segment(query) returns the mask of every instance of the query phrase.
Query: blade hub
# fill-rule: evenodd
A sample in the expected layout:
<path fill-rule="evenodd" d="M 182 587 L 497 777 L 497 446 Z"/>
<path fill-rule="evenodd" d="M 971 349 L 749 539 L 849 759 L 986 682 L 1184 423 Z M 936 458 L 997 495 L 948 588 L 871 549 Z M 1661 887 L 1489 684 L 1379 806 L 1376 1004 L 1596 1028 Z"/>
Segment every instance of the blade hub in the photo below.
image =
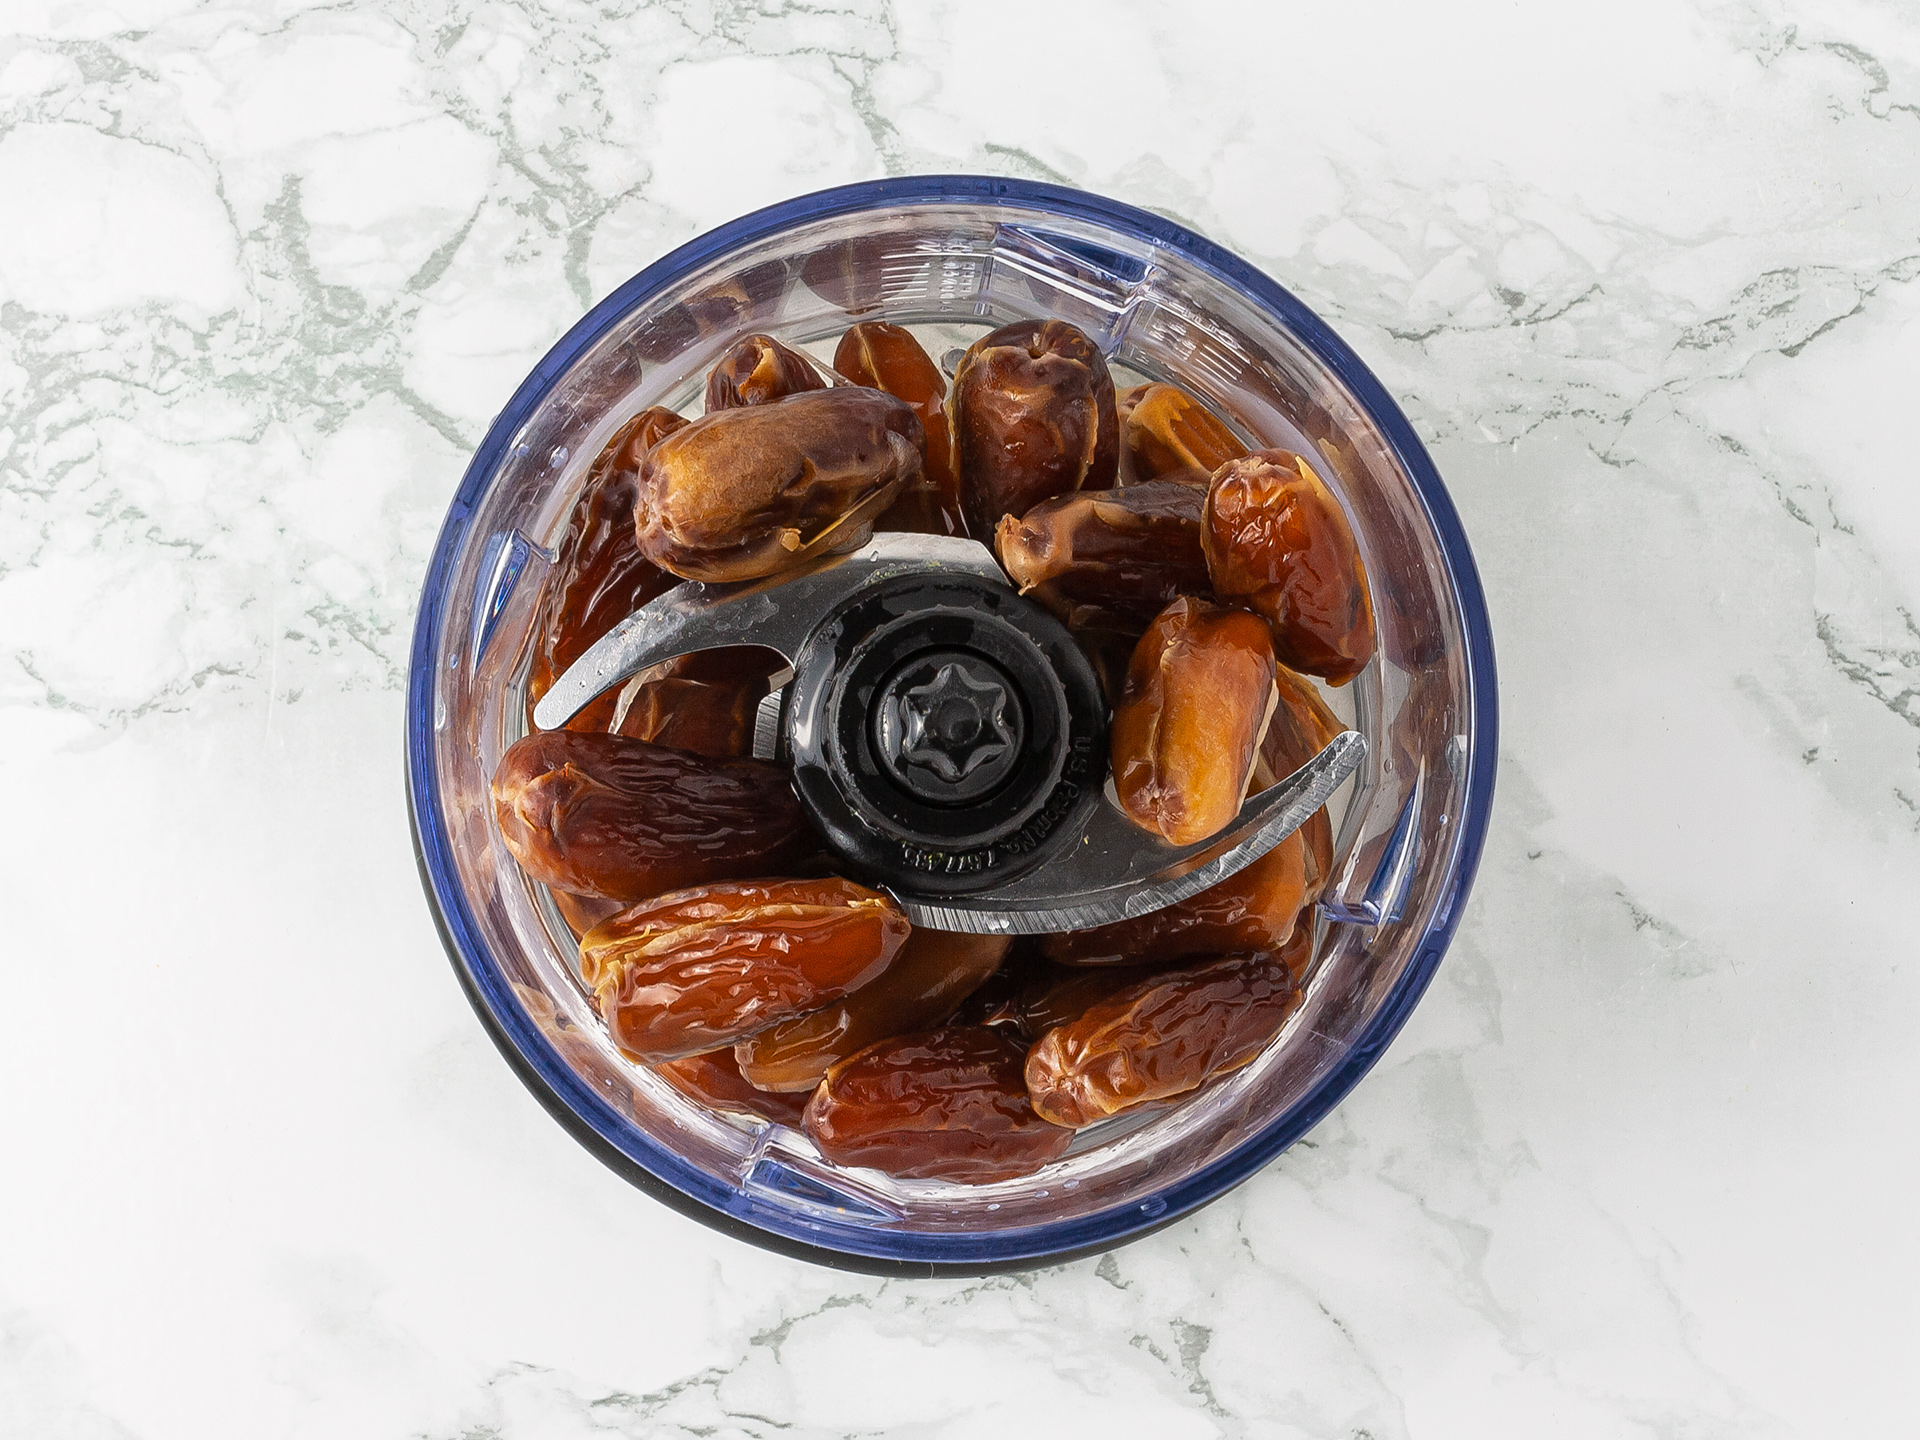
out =
<path fill-rule="evenodd" d="M 888 776 L 915 798 L 935 804 L 956 805 L 979 799 L 1002 786 L 1017 766 L 1025 725 L 1008 675 L 985 657 L 963 651 L 935 651 L 908 662 L 883 684 L 874 708 L 875 750 Z"/>
<path fill-rule="evenodd" d="M 1105 717 L 1092 671 L 1076 643 L 1052 617 L 1002 584 L 960 572 L 901 575 L 876 582 L 822 619 L 797 655 L 785 705 L 784 751 L 791 759 L 796 790 L 825 839 L 867 879 L 904 890 L 946 895 L 984 891 L 1034 867 L 1073 829 L 1072 818 L 1096 800 L 1105 764 Z"/>

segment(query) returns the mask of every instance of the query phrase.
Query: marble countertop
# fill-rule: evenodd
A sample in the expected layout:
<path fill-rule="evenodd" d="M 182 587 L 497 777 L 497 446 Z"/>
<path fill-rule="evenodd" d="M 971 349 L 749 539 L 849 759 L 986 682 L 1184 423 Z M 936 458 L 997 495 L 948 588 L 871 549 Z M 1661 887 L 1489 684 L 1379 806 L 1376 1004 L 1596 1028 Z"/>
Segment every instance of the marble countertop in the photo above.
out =
<path fill-rule="evenodd" d="M 1909 433 L 1920 372 L 1920 16 L 1891 0 L 1374 5 L 531 0 L 9 0 L 0 14 L 0 586 L 0 903 L 7 934 L 0 1070 L 0 1433 L 38 1437 L 1093 1436 L 1744 1437 L 1898 1433 L 1909 1427 L 1920 1257 L 1913 1220 L 1920 928 L 1920 482 Z M 416 879 L 401 788 L 402 685 L 416 592 L 446 501 L 486 424 L 533 362 L 591 303 L 670 246 L 758 204 L 849 179 L 964 169 L 1077 184 L 1176 216 L 1258 263 L 1327 317 L 1405 403 L 1464 514 L 1494 614 L 1504 712 L 1496 814 L 1469 913 L 1430 993 L 1380 1065 L 1304 1143 L 1202 1214 L 1113 1254 L 1013 1278 L 929 1283 L 845 1276 L 759 1252 L 674 1215 L 610 1174 L 552 1123 L 495 1054 L 449 973 Z"/>

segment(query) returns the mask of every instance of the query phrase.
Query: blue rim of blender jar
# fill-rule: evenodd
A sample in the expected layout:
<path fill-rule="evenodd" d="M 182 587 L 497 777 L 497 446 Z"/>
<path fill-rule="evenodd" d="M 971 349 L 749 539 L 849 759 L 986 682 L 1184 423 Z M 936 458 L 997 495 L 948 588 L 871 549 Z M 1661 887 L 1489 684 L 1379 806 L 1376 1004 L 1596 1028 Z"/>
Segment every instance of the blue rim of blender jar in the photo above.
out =
<path fill-rule="evenodd" d="M 963 175 L 933 175 L 864 182 L 808 194 L 750 213 L 693 239 L 635 275 L 589 312 L 541 360 L 494 421 L 460 482 L 428 568 L 413 640 L 408 694 L 406 759 L 409 809 L 421 879 L 453 967 L 474 1008 L 505 1059 L 551 1115 L 608 1166 L 679 1212 L 758 1246 L 836 1268 L 891 1275 L 973 1275 L 1029 1269 L 1103 1251 L 1170 1225 L 1239 1185 L 1318 1123 L 1380 1057 L 1425 991 L 1456 928 L 1480 858 L 1490 814 L 1497 749 L 1497 704 L 1492 640 L 1483 591 L 1460 519 L 1431 460 L 1405 415 L 1358 356 L 1294 295 L 1247 262 L 1171 220 L 1094 194 L 1039 182 Z M 1154 1196 L 1075 1219 L 982 1234 L 903 1233 L 769 1206 L 751 1194 L 716 1181 L 650 1140 L 582 1082 L 521 1007 L 488 951 L 459 882 L 433 764 L 434 691 L 447 588 L 472 515 L 511 440 L 577 357 L 644 299 L 710 261 L 797 224 L 891 205 L 989 201 L 1053 217 L 1095 222 L 1185 257 L 1266 307 L 1342 382 L 1389 443 L 1420 496 L 1445 557 L 1463 618 L 1474 736 L 1453 876 L 1415 958 L 1339 1063 L 1269 1127 Z"/>

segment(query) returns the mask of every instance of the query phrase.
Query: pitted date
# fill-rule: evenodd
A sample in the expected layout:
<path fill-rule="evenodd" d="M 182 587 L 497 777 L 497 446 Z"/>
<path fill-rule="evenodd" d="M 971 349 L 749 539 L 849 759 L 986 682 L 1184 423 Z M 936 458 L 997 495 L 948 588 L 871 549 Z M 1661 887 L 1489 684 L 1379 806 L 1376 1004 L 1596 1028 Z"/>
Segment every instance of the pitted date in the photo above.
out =
<path fill-rule="evenodd" d="M 777 401 L 709 413 L 660 442 L 645 458 L 639 479 L 638 532 L 641 551 L 653 562 L 681 577 L 711 582 L 765 577 L 815 556 L 855 548 L 870 537 L 876 517 L 921 474 L 922 427 L 909 404 L 876 390 L 849 386 L 799 393 Z"/>
<path fill-rule="evenodd" d="M 1051 960 L 1077 965 L 1106 965 L 1171 962 L 1185 957 L 1282 949 L 1292 937 L 1304 903 L 1305 863 L 1303 836 L 1297 830 L 1259 859 L 1196 896 L 1145 915 L 1082 931 L 1047 936 L 1042 949 Z"/>
<path fill-rule="evenodd" d="M 1261 451 L 1225 465 L 1214 476 L 1206 504 L 1203 538 L 1215 591 L 1220 597 L 1244 604 L 1266 618 L 1272 627 L 1276 656 L 1284 664 L 1342 686 L 1365 668 L 1375 649 L 1374 620 L 1365 569 L 1346 516 L 1319 476 L 1303 458 L 1278 449 Z"/>
<path fill-rule="evenodd" d="M 659 439 L 688 423 L 677 413 L 653 406 L 622 426 L 595 460 L 561 542 L 556 570 L 542 599 L 527 693 L 529 712 L 555 680 L 597 640 L 632 611 L 678 582 L 640 553 L 634 520 L 640 460 Z M 568 723 L 568 729 L 604 732 L 610 725 L 617 697 L 609 694 L 597 697 Z"/>
<path fill-rule="evenodd" d="M 945 1021 L 968 995 L 999 968 L 1011 943 L 1007 937 L 972 935 L 916 928 L 892 964 L 878 977 L 835 1004 L 766 1029 L 737 1042 L 734 1053 L 741 1073 L 751 1084 L 772 1091 L 810 1091 L 836 1062 L 890 1036 L 920 1031 Z"/>
<path fill-rule="evenodd" d="M 1120 805 L 1135 823 L 1176 845 L 1191 844 L 1217 832 L 1238 813 L 1275 700 L 1275 664 L 1266 625 L 1250 614 L 1182 596 L 1162 612 L 1136 646 L 1111 726 L 1112 773 Z"/>
<path fill-rule="evenodd" d="M 995 536 L 995 552 L 1023 594 L 1042 604 L 1076 631 L 1106 631 L 1137 636 L 1169 602 L 1184 594 L 1202 596 L 1211 592 L 1200 527 L 1205 490 L 1173 482 L 1156 482 L 1103 491 L 1082 491 L 1045 500 L 1021 516 L 1002 517 Z"/>
<path fill-rule="evenodd" d="M 1084 333 L 1063 320 L 1020 321 L 997 329 L 971 345 L 958 367 L 947 405 L 967 532 L 985 541 L 1005 514 L 1024 514 L 1042 500 L 1075 490 L 1112 488 L 1117 474 L 1118 432 L 1112 381 L 1102 353 Z"/>
<path fill-rule="evenodd" d="M 1289 966 L 1276 955 L 1235 955 L 1136 982 L 1090 1008 L 1081 1017 L 1046 1033 L 1027 1056 L 1024 1075 L 1036 1113 L 1058 1125 L 1079 1129 L 1141 1104 L 1181 1095 L 1254 1059 L 1279 1032 L 1302 998 Z"/>
<path fill-rule="evenodd" d="M 695 884 L 786 871 L 812 855 L 816 842 L 783 768 L 753 760 L 718 761 L 615 735 L 560 730 L 527 736 L 508 749 L 492 781 L 492 796 L 502 837 L 531 878 L 558 890 L 630 901 Z"/>
<path fill-rule="evenodd" d="M 902 947 L 911 926 L 889 896 L 831 876 L 820 880 L 739 881 L 686 888 L 632 906 L 590 930 L 581 943 L 581 969 L 612 1036 L 624 1050 L 645 1060 L 660 1061 L 710 1051 L 770 1025 L 832 1003 L 879 975 Z"/>
<path fill-rule="evenodd" d="M 810 359 L 766 334 L 753 334 L 740 339 L 725 352 L 709 373 L 705 391 L 706 412 L 763 404 L 802 392 L 827 388 L 827 382 Z"/>
<path fill-rule="evenodd" d="M 957 1026 L 884 1040 L 834 1065 L 809 1101 L 802 1124 L 825 1157 L 836 1164 L 873 1167 L 895 1176 L 983 1184 L 1030 1174 L 1060 1156 L 1071 1142 L 1073 1132 L 1041 1120 L 1028 1100 L 1023 1073 L 1025 1046 L 998 1027 Z"/>
<path fill-rule="evenodd" d="M 1184 391 L 1165 383 L 1151 383 L 1129 390 L 1116 402 L 1121 434 L 1123 484 L 1141 483 L 1194 472 L 1209 476 L 1223 463 L 1245 456 L 1249 451 L 1217 417 Z"/>
<path fill-rule="evenodd" d="M 923 474 L 918 483 L 904 490 L 876 524 L 879 530 L 951 535 L 965 534 L 952 458 L 950 433 L 944 408 L 947 385 L 944 375 L 912 334 L 899 326 L 879 321 L 856 324 L 843 335 L 835 351 L 834 370 L 856 385 L 885 391 L 912 406 L 924 429 Z"/>
<path fill-rule="evenodd" d="M 755 1088 L 743 1077 L 730 1048 L 722 1049 L 655 1064 L 654 1071 L 680 1092 L 712 1109 L 753 1114 L 772 1122 L 798 1129 L 807 1098 L 804 1094 L 775 1094 Z"/>
<path fill-rule="evenodd" d="M 732 646 L 703 651 L 650 667 L 632 682 L 616 729 L 621 735 L 713 758 L 735 758 L 751 755 L 757 707 L 769 690 L 769 679 L 786 664 L 782 656 L 761 646 Z"/>

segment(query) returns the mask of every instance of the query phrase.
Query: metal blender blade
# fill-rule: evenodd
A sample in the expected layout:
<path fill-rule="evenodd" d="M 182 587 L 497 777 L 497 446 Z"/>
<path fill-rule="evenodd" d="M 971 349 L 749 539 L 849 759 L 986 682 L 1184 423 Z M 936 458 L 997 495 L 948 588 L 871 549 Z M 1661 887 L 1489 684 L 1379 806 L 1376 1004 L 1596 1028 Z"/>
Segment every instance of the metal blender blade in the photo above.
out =
<path fill-rule="evenodd" d="M 716 646 L 756 645 L 779 651 L 797 671 L 785 692 L 762 703 L 755 752 L 771 755 L 777 730 L 782 751 L 800 757 L 795 786 L 829 842 L 892 893 L 915 924 L 968 933 L 1035 934 L 1087 928 L 1146 914 L 1196 894 L 1256 862 L 1302 825 L 1361 763 L 1367 743 L 1356 731 L 1345 731 L 1293 774 L 1246 800 L 1232 822 L 1202 843 L 1173 847 L 1133 823 L 1114 803 L 1104 779 L 1104 722 L 1089 672 L 1040 694 L 1016 653 L 993 676 L 1027 675 L 1020 711 L 1043 722 L 1048 701 L 1079 726 L 1068 747 L 1066 731 L 1056 724 L 1053 764 L 1028 787 L 1035 798 L 993 830 L 967 834 L 977 810 L 958 789 L 943 803 L 935 781 L 891 810 L 871 804 L 877 789 L 853 775 L 841 752 L 869 744 L 870 716 L 861 709 L 840 717 L 831 707 L 869 703 L 844 699 L 846 673 L 864 664 L 876 674 L 900 672 L 883 645 L 876 663 L 871 633 L 845 634 L 848 617 L 883 612 L 875 634 L 908 634 L 903 654 L 912 650 L 916 613 L 881 603 L 920 582 L 943 592 L 942 608 L 928 610 L 927 629 L 949 631 L 969 615 L 961 606 L 968 594 L 1007 635 L 1059 635 L 1049 652 L 1054 668 L 1084 668 L 1084 659 L 1052 619 L 1016 595 L 989 551 L 977 542 L 948 537 L 885 533 L 858 550 L 773 579 L 725 585 L 688 582 L 656 598 L 603 637 L 563 674 L 535 707 L 535 724 L 556 729 L 598 695 L 654 664 Z"/>

